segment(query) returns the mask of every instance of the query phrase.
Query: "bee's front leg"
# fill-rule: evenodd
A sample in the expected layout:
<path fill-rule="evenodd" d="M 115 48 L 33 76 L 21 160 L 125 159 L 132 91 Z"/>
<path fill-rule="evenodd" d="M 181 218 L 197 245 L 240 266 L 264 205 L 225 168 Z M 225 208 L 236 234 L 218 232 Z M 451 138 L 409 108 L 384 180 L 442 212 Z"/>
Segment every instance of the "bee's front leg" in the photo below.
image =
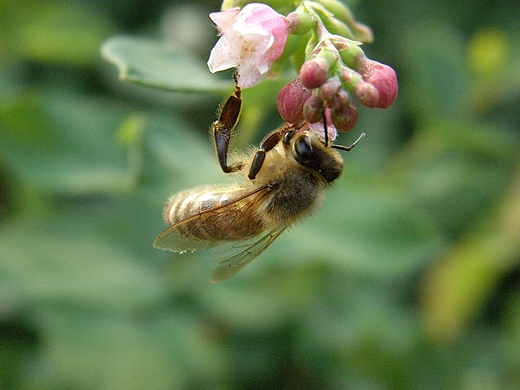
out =
<path fill-rule="evenodd" d="M 265 159 L 265 153 L 273 149 L 280 141 L 284 132 L 277 130 L 269 135 L 265 138 L 260 147 L 255 154 L 253 158 L 248 176 L 248 178 L 252 180 L 255 179 L 262 166 Z"/>
<path fill-rule="evenodd" d="M 226 173 L 234 172 L 240 170 L 243 166 L 242 162 L 228 167 L 227 158 L 229 143 L 239 119 L 242 105 L 241 90 L 237 84 L 233 94 L 224 102 L 218 115 L 218 119 L 211 124 L 211 133 L 213 138 L 218 161 L 223 171 Z M 237 77 L 235 73 L 234 77 L 236 85 L 237 79 Z"/>

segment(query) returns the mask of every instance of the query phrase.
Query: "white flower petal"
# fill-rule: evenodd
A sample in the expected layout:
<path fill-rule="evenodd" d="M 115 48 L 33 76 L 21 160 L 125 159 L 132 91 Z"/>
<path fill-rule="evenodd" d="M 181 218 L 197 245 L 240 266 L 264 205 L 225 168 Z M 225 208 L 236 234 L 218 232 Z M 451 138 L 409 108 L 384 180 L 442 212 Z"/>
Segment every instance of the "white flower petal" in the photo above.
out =
<path fill-rule="evenodd" d="M 240 58 L 236 54 L 236 50 L 234 50 L 235 45 L 234 42 L 231 42 L 223 37 L 217 43 L 211 51 L 207 64 L 209 68 L 210 72 L 214 73 L 220 71 L 232 68 L 238 66 L 240 62 Z"/>
<path fill-rule="evenodd" d="M 283 15 L 279 14 L 267 5 L 256 3 L 249 3 L 241 10 L 234 8 L 226 11 L 210 14 L 211 19 L 215 22 L 222 36 L 212 50 L 208 62 L 208 66 L 211 72 L 215 72 L 231 68 L 237 67 L 239 74 L 239 86 L 244 87 L 251 86 L 259 82 L 268 73 L 271 63 L 279 57 L 283 50 L 288 34 L 287 26 L 289 21 Z"/>
<path fill-rule="evenodd" d="M 218 29 L 222 34 L 226 34 L 231 31 L 235 22 L 238 13 L 241 10 L 238 7 L 221 12 L 214 12 L 209 14 L 209 16 L 213 22 L 214 22 Z"/>

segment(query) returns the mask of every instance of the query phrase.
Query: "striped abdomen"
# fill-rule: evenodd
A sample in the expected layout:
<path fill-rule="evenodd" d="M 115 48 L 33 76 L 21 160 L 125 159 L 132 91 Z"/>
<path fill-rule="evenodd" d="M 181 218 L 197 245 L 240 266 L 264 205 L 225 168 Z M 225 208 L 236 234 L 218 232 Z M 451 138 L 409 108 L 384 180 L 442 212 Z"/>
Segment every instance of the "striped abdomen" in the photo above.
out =
<path fill-rule="evenodd" d="M 177 225 L 175 229 L 182 238 L 201 240 L 229 241 L 250 238 L 260 233 L 264 228 L 261 217 L 256 213 L 255 202 L 248 197 L 237 201 L 233 201 L 247 193 L 243 187 L 233 188 L 212 187 L 183 191 L 171 197 L 164 211 L 163 217 L 168 225 Z"/>

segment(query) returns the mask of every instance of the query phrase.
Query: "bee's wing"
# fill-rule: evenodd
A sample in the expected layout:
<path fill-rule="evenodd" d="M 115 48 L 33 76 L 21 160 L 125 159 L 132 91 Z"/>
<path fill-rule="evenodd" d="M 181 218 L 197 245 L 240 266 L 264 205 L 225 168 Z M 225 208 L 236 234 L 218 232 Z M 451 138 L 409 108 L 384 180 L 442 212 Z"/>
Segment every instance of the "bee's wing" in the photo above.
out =
<path fill-rule="evenodd" d="M 181 253 L 189 251 L 193 252 L 199 249 L 207 249 L 223 243 L 222 241 L 207 239 L 202 239 L 181 237 L 178 232 L 179 227 L 189 223 L 192 223 L 205 217 L 213 214 L 217 218 L 222 218 L 226 219 L 226 224 L 240 223 L 240 220 L 249 218 L 248 214 L 244 209 L 253 206 L 256 202 L 261 201 L 266 194 L 268 186 L 265 185 L 248 192 L 225 204 L 211 209 L 206 210 L 188 217 L 173 224 L 168 227 L 160 233 L 154 242 L 153 246 L 160 249 Z M 231 220 L 228 214 L 219 212 L 224 208 L 231 206 L 244 199 L 248 199 L 241 211 L 234 214 Z"/>
<path fill-rule="evenodd" d="M 167 250 L 178 253 L 193 252 L 199 249 L 206 249 L 211 246 L 211 242 L 206 240 L 201 240 L 193 238 L 187 238 L 181 237 L 178 233 L 177 228 L 181 225 L 193 220 L 200 218 L 202 213 L 199 213 L 177 222 L 171 225 L 161 232 L 155 240 L 153 244 L 154 247 L 160 249 Z M 212 210 L 208 210 L 209 213 Z"/>
<path fill-rule="evenodd" d="M 254 238 L 239 242 L 236 243 L 230 248 L 220 252 L 219 254 L 225 256 L 221 259 L 217 258 L 216 261 L 218 265 L 211 274 L 211 282 L 218 282 L 229 278 L 234 275 L 258 256 L 287 228 L 284 226 L 275 228 Z"/>

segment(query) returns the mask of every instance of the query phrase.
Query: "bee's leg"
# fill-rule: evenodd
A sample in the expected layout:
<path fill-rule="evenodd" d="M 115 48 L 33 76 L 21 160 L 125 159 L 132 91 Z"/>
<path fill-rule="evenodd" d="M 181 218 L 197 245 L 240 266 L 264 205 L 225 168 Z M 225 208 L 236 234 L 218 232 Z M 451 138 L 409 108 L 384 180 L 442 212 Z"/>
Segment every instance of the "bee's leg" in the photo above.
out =
<path fill-rule="evenodd" d="M 238 122 L 242 105 L 241 90 L 239 86 L 237 85 L 233 94 L 229 96 L 222 106 L 218 118 L 211 126 L 211 131 L 214 141 L 218 161 L 222 169 L 226 173 L 234 172 L 243 168 L 243 164 L 236 164 L 232 166 L 228 166 L 227 161 L 227 156 L 229 144 L 233 132 Z M 234 74 L 235 84 L 237 80 L 236 76 Z"/>
<path fill-rule="evenodd" d="M 248 176 L 251 180 L 255 179 L 262 166 L 265 159 L 265 153 L 273 149 L 280 141 L 284 133 L 280 131 L 276 131 L 269 135 L 262 143 L 259 149 L 255 154 L 253 158 Z"/>

